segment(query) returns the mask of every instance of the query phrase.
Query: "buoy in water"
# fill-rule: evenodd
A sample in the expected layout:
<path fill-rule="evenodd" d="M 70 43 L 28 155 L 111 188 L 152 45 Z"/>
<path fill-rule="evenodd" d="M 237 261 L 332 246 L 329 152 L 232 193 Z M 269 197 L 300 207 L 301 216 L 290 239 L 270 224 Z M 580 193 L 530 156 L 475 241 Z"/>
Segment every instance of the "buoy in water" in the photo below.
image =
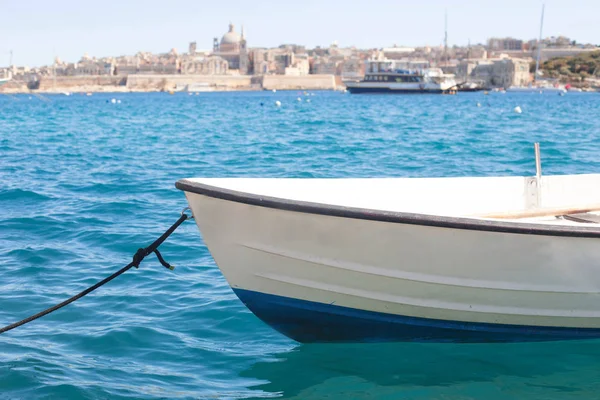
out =
<path fill-rule="evenodd" d="M 117 100 L 117 104 L 120 104 L 121 102 L 121 100 Z"/>
<path fill-rule="evenodd" d="M 310 99 L 307 99 L 306 102 L 309 103 L 310 103 Z"/>
<path fill-rule="evenodd" d="M 481 107 L 481 103 L 478 102 L 477 105 L 477 107 Z"/>
<path fill-rule="evenodd" d="M 276 89 L 273 89 L 272 92 L 275 93 L 276 93 Z"/>
<path fill-rule="evenodd" d="M 299 96 L 297 99 L 298 102 L 301 102 L 302 100 Z"/>
<path fill-rule="evenodd" d="M 522 113 L 522 108 L 521 110 L 520 106 L 516 106 L 514 109 L 514 112 L 520 114 Z"/>
<path fill-rule="evenodd" d="M 275 104 L 278 108 L 279 107 L 281 106 L 281 102 L 280 101 L 276 101 Z"/>
<path fill-rule="evenodd" d="M 112 98 L 114 99 L 111 99 L 111 103 L 114 104 L 117 102 L 116 99 Z"/>

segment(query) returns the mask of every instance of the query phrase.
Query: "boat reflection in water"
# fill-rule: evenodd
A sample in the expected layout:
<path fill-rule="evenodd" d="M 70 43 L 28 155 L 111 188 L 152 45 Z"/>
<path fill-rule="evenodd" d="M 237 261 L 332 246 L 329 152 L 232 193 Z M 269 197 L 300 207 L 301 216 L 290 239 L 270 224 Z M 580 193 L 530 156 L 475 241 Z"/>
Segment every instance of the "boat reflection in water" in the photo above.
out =
<path fill-rule="evenodd" d="M 417 399 L 450 398 L 473 399 L 542 398 L 549 399 L 594 398 L 600 387 L 597 377 L 597 361 L 600 357 L 600 341 L 572 341 L 564 342 L 494 344 L 437 344 L 429 343 L 343 344 L 321 344 L 303 345 L 290 352 L 277 355 L 276 360 L 259 362 L 241 373 L 242 377 L 257 379 L 264 382 L 252 388 L 259 397 L 281 395 L 285 398 L 310 399 L 335 398 L 360 398 L 359 392 L 364 392 L 366 398 L 404 398 Z"/>

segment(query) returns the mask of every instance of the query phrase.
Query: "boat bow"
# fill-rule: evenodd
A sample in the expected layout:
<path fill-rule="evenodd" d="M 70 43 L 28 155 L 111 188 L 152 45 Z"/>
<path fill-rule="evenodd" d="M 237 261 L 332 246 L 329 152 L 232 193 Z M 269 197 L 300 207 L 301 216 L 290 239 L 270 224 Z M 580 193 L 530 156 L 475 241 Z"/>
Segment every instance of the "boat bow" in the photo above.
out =
<path fill-rule="evenodd" d="M 599 225 L 549 217 L 498 219 L 476 216 L 493 210 L 525 208 L 527 177 L 499 177 L 495 178 L 358 179 L 188 179 L 177 182 L 177 188 L 184 190 L 204 239 L 216 262 L 238 297 L 259 317 L 283 333 L 299 341 L 413 340 L 422 341 L 498 341 L 549 340 L 600 336 L 600 307 L 593 299 L 600 294 L 600 232 Z M 598 174 L 566 177 L 544 177 L 546 183 L 540 187 L 547 206 L 566 204 L 576 188 L 588 187 L 591 182 L 600 182 Z"/>

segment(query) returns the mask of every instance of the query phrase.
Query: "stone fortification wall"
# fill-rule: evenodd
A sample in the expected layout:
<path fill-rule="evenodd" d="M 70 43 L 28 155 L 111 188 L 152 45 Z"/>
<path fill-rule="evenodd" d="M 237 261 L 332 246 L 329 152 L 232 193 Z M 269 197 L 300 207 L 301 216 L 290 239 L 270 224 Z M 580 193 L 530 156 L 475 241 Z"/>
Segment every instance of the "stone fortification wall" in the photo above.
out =
<path fill-rule="evenodd" d="M 231 90 L 249 88 L 252 86 L 252 76 L 212 75 L 129 75 L 127 79 L 127 87 L 131 90 L 170 90 L 183 89 L 187 86 L 202 85 L 221 90 Z"/>
<path fill-rule="evenodd" d="M 274 75 L 265 75 L 263 78 L 262 85 L 265 90 L 270 90 L 274 89 L 281 90 L 332 90 L 336 88 L 336 83 L 333 75 L 314 75 L 296 76 Z"/>
<path fill-rule="evenodd" d="M 31 89 L 44 93 L 59 92 L 131 92 L 178 91 L 185 90 L 194 91 L 212 91 L 273 90 L 334 90 L 339 83 L 333 75 L 316 75 L 296 76 L 274 75 L 257 76 L 239 75 L 153 75 L 138 74 L 126 76 L 79 76 L 41 77 L 38 87 L 31 87 Z M 0 92 L 29 92 L 26 82 L 8 82 L 0 88 Z"/>
<path fill-rule="evenodd" d="M 29 91 L 29 88 L 27 86 L 27 82 L 19 80 L 12 80 L 10 81 L 5 83 L 1 85 L 0 86 L 0 93 L 24 93 Z"/>
<path fill-rule="evenodd" d="M 115 76 L 68 76 L 66 77 L 44 77 L 40 79 L 39 90 L 42 91 L 51 91 L 55 88 L 59 90 L 79 89 L 83 88 L 114 87 L 122 86 L 125 84 L 126 78 Z"/>

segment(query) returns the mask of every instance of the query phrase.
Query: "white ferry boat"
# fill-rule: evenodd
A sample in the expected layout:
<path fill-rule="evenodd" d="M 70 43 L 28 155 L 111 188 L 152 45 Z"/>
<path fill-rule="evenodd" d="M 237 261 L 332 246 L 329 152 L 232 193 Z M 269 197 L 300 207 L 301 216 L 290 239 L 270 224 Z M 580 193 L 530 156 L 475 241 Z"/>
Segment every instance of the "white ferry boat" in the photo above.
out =
<path fill-rule="evenodd" d="M 438 68 L 416 69 L 407 69 L 397 68 L 397 63 L 393 60 L 369 60 L 367 66 L 367 70 L 363 79 L 359 81 L 343 81 L 350 93 L 381 93 L 414 94 L 434 93 L 439 94 L 455 94 L 457 89 L 457 84 L 452 74 L 444 74 L 442 70 Z"/>

